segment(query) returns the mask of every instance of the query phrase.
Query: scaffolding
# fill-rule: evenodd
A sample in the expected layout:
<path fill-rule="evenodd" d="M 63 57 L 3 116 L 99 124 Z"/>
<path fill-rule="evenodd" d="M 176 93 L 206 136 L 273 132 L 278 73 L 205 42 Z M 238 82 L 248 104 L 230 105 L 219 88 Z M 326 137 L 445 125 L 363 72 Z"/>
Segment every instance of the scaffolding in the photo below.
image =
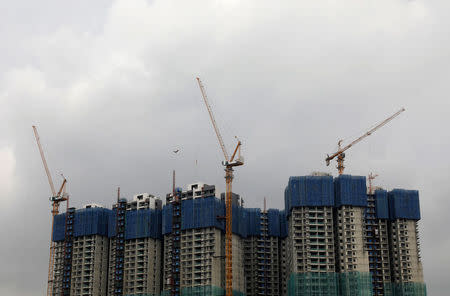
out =
<path fill-rule="evenodd" d="M 388 283 L 384 284 L 385 296 L 426 296 L 427 294 L 426 287 L 425 283 L 410 282 L 408 283 Z"/>
<path fill-rule="evenodd" d="M 372 281 L 372 275 L 368 272 L 347 272 L 345 273 L 339 273 L 339 285 L 340 295 L 351 296 L 373 296 Z"/>
<path fill-rule="evenodd" d="M 116 225 L 115 248 L 115 257 L 114 280 L 114 290 L 113 295 L 120 296 L 118 295 L 123 295 L 124 281 L 124 268 L 125 246 L 125 227 L 126 211 L 127 201 L 124 199 L 120 199 L 117 204 L 116 213 Z"/>
<path fill-rule="evenodd" d="M 336 296 L 340 295 L 347 296 L 372 296 L 372 289 L 371 274 L 367 272 L 349 272 L 345 273 L 327 272 L 320 273 L 318 272 L 310 272 L 306 273 L 295 273 L 291 274 L 288 284 L 288 296 L 320 296 L 324 295 L 331 296 Z"/>
<path fill-rule="evenodd" d="M 195 287 L 186 287 L 182 289 L 181 295 L 184 296 L 224 296 L 225 294 L 225 290 L 219 287 L 215 286 L 199 286 Z M 233 296 L 245 296 L 245 294 L 241 292 L 233 290 Z"/>
<path fill-rule="evenodd" d="M 324 295 L 331 296 L 338 296 L 338 277 L 337 273 L 331 272 L 323 273 L 319 273 L 309 272 L 307 273 L 295 273 L 291 274 L 288 283 L 288 296 L 320 296 Z"/>
<path fill-rule="evenodd" d="M 71 286 L 72 264 L 73 243 L 74 231 L 74 225 L 75 207 L 67 209 L 65 225 L 64 246 L 64 252 L 63 250 L 64 257 L 63 261 L 64 263 L 62 281 L 62 291 L 61 295 L 65 296 L 66 295 L 70 295 Z"/>
<path fill-rule="evenodd" d="M 174 190 L 174 200 L 172 204 L 172 228 L 173 226 L 172 235 L 172 250 L 171 258 L 172 258 L 170 282 L 171 286 L 170 295 L 173 296 L 180 296 L 180 270 L 181 264 L 180 259 L 181 237 L 181 204 L 180 200 L 179 193 Z"/>

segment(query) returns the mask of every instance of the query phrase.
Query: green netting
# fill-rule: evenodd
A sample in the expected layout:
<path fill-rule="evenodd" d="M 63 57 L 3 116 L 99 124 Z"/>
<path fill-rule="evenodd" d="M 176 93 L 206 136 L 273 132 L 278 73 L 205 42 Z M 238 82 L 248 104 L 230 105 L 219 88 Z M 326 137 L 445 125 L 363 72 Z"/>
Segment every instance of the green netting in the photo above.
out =
<path fill-rule="evenodd" d="M 340 295 L 345 296 L 373 296 L 372 279 L 372 275 L 368 272 L 348 272 L 346 273 L 339 273 L 339 285 Z"/>
<path fill-rule="evenodd" d="M 161 292 L 160 295 L 161 296 L 170 296 L 171 295 L 171 291 L 169 290 L 165 290 Z"/>
<path fill-rule="evenodd" d="M 199 286 L 195 287 L 188 287 L 182 288 L 181 295 L 184 296 L 221 296 L 225 295 L 225 290 L 219 287 L 215 286 Z M 245 296 L 245 294 L 239 291 L 237 291 L 233 290 L 233 296 Z"/>
<path fill-rule="evenodd" d="M 427 295 L 425 283 L 421 283 L 411 282 L 409 283 L 388 283 L 384 284 L 384 295 L 387 296 L 425 296 Z"/>
<path fill-rule="evenodd" d="M 295 273 L 291 274 L 289 279 L 288 286 L 288 296 L 323 296 L 321 295 L 338 296 L 338 274 L 333 272 L 327 273 L 314 273 Z"/>
<path fill-rule="evenodd" d="M 373 296 L 372 285 L 371 273 L 359 272 L 337 273 L 334 272 L 321 273 L 295 273 L 291 274 L 288 284 L 288 296 L 323 296 L 327 295 L 334 296 Z"/>

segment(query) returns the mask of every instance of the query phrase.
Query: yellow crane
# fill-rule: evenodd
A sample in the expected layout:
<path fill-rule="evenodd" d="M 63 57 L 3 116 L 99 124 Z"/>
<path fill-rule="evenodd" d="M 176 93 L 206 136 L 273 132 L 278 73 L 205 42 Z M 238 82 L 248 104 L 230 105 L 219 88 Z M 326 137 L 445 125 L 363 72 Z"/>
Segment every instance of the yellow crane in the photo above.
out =
<path fill-rule="evenodd" d="M 373 174 L 372 172 L 368 175 L 369 189 L 369 194 L 373 194 L 373 186 L 372 182 L 375 178 L 379 176 L 378 174 Z"/>
<path fill-rule="evenodd" d="M 337 164 L 338 162 L 337 168 L 339 172 L 339 175 L 343 174 L 345 166 L 344 165 L 345 154 L 344 152 L 354 145 L 356 144 L 368 136 L 369 136 L 378 129 L 380 128 L 396 117 L 405 110 L 405 108 L 401 108 L 400 110 L 395 113 L 372 128 L 361 136 L 356 139 L 346 146 L 345 147 L 341 147 L 343 140 L 339 140 L 338 143 L 338 151 L 334 153 L 330 156 L 331 155 L 327 155 L 327 157 L 325 160 L 328 167 L 329 165 L 331 160 L 337 157 Z"/>
<path fill-rule="evenodd" d="M 52 208 L 51 212 L 52 216 L 51 235 L 50 244 L 50 251 L 48 273 L 48 277 L 47 296 L 52 296 L 53 294 L 54 265 L 55 257 L 55 243 L 52 238 L 54 223 L 54 217 L 59 213 L 59 209 L 60 203 L 66 201 L 67 203 L 67 209 L 69 205 L 69 196 L 65 193 L 67 181 L 63 175 L 63 181 L 58 192 L 56 192 L 51 175 L 49 171 L 40 140 L 39 134 L 38 134 L 36 126 L 32 126 L 41 157 L 48 180 L 50 187 L 52 195 L 49 199 L 52 203 Z"/>
<path fill-rule="evenodd" d="M 225 229 L 226 234 L 225 241 L 225 257 L 226 285 L 226 296 L 232 296 L 232 191 L 233 167 L 240 166 L 244 164 L 240 149 L 242 144 L 239 140 L 231 157 L 228 154 L 222 137 L 217 126 L 211 107 L 208 100 L 204 86 L 199 77 L 196 78 L 205 104 L 207 108 L 212 124 L 224 156 L 225 160 L 221 163 L 225 168 L 226 192 L 226 200 L 225 198 L 226 212 L 225 218 L 226 222 Z M 237 153 L 238 157 L 235 159 Z"/>

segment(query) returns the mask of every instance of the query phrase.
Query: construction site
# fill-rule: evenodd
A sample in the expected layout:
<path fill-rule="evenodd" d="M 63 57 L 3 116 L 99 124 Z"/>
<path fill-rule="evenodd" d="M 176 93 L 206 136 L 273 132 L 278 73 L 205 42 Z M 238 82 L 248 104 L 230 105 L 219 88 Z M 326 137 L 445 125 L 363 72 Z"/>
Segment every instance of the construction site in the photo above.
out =
<path fill-rule="evenodd" d="M 113 204 L 104 206 L 86 201 L 86 205 L 78 209 L 70 206 L 66 177 L 59 187 L 55 188 L 36 126 L 33 130 L 51 190 L 52 217 L 47 296 L 74 295 L 91 296 L 189 296 L 224 295 L 228 296 L 287 295 L 315 296 L 324 295 L 367 296 L 423 296 L 427 295 L 421 259 L 418 223 L 421 218 L 419 192 L 413 188 L 389 189 L 374 185 L 377 174 L 370 173 L 367 177 L 344 174 L 345 152 L 405 111 L 401 109 L 346 145 L 342 141 L 338 141 L 338 150 L 325 158 L 326 166 L 336 159 L 338 172 L 337 176 L 327 173 L 317 172 L 301 176 L 291 176 L 286 182 L 284 193 L 284 209 L 265 208 L 246 208 L 242 194 L 233 191 L 234 170 L 245 163 L 241 151 L 242 142 L 238 139 L 232 154 L 228 153 L 210 105 L 203 82 L 197 78 L 199 88 L 222 153 L 226 188 L 225 192 L 216 192 L 216 185 L 196 181 L 180 187 L 176 184 L 175 170 L 172 177 L 172 188 L 168 188 L 165 200 L 150 193 L 138 193 L 128 198 L 122 197 L 119 187 Z M 60 210 L 61 204 L 65 205 L 64 211 Z"/>

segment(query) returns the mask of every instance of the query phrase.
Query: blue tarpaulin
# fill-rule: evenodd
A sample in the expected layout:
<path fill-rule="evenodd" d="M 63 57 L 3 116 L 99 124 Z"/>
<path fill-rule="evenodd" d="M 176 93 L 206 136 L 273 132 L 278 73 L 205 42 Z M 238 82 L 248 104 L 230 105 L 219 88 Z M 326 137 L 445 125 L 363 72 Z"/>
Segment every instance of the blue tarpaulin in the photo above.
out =
<path fill-rule="evenodd" d="M 82 209 L 76 210 L 74 217 L 74 235 L 75 237 L 91 235 L 97 235 L 108 236 L 108 218 L 110 214 L 111 210 L 104 208 L 84 208 Z"/>
<path fill-rule="evenodd" d="M 280 237 L 283 238 L 287 237 L 288 235 L 288 227 L 286 212 L 285 210 L 279 212 L 280 216 Z"/>
<path fill-rule="evenodd" d="M 188 229 L 214 227 L 221 229 L 223 232 L 225 229 L 224 221 L 225 213 L 225 202 L 214 197 L 208 197 L 182 201 L 182 230 Z M 232 205 L 232 232 L 242 237 L 253 236 L 260 235 L 261 211 L 260 209 L 250 209 L 235 205 Z M 171 214 L 167 213 L 168 217 Z"/>
<path fill-rule="evenodd" d="M 54 218 L 53 234 L 52 237 L 53 241 L 63 241 L 65 237 L 65 221 L 66 213 L 61 213 L 63 214 L 56 215 Z"/>
<path fill-rule="evenodd" d="M 248 223 L 247 236 L 257 236 L 261 234 L 261 222 L 260 224 L 261 218 L 261 210 L 258 208 L 247 208 L 249 209 L 245 209 L 247 213 L 248 219 Z"/>
<path fill-rule="evenodd" d="M 168 234 L 172 232 L 172 222 L 173 208 L 172 204 L 168 204 L 164 206 L 162 212 L 162 235 Z"/>
<path fill-rule="evenodd" d="M 241 208 L 243 213 L 240 223 L 244 225 L 243 230 L 245 231 L 237 232 L 235 233 L 239 234 L 241 237 L 254 236 L 259 236 L 261 233 L 261 210 L 258 208 Z M 234 221 L 234 217 L 233 215 L 233 219 Z M 234 216 L 234 211 L 233 214 Z"/>
<path fill-rule="evenodd" d="M 285 210 L 281 211 L 277 209 L 270 209 L 267 211 L 268 219 L 268 232 L 269 236 L 280 237 L 282 238 L 287 237 L 287 219 Z"/>
<path fill-rule="evenodd" d="M 182 222 L 181 229 L 184 230 L 188 229 L 201 228 L 216 227 L 224 230 L 224 223 L 216 218 L 219 216 L 224 216 L 225 212 L 224 203 L 214 197 L 208 197 L 206 198 L 191 199 L 189 200 L 183 200 L 181 205 L 182 215 Z"/>
<path fill-rule="evenodd" d="M 110 209 L 102 208 L 84 208 L 75 211 L 74 218 L 73 233 L 74 237 L 93 235 L 97 235 L 108 236 L 109 217 L 112 211 Z M 65 236 L 65 219 L 66 213 L 61 213 L 63 214 L 56 215 L 54 219 L 53 235 L 52 236 L 54 241 L 60 241 L 64 240 Z"/>
<path fill-rule="evenodd" d="M 147 209 L 141 209 L 139 210 L 127 211 L 125 221 L 125 239 L 149 238 L 161 238 L 161 210 Z"/>
<path fill-rule="evenodd" d="M 298 176 L 296 177 L 290 177 L 289 180 L 288 185 L 285 191 L 285 208 L 289 216 L 292 207 L 311 206 L 334 206 L 334 197 L 333 178 L 330 176 Z"/>
<path fill-rule="evenodd" d="M 339 207 L 343 205 L 366 207 L 367 205 L 367 197 L 366 180 L 365 176 L 340 175 L 339 177 L 335 178 L 334 182 L 335 196 L 335 206 Z"/>
<path fill-rule="evenodd" d="M 268 232 L 269 236 L 273 236 L 278 237 L 280 236 L 280 211 L 277 209 L 270 209 L 267 211 L 268 223 Z"/>
<path fill-rule="evenodd" d="M 109 238 L 116 236 L 116 216 L 117 214 L 116 210 L 112 210 L 109 214 L 108 221 L 108 237 L 111 237 Z"/>
<path fill-rule="evenodd" d="M 335 204 L 337 208 L 343 205 L 348 206 L 367 207 L 367 196 L 366 181 L 366 177 L 360 176 L 341 175 L 334 179 L 334 188 Z"/>
<path fill-rule="evenodd" d="M 116 236 L 116 211 L 104 208 L 85 208 L 76 210 L 74 216 L 74 237 L 93 235 L 98 235 L 112 237 Z M 148 237 L 157 238 L 161 238 L 161 210 L 154 210 L 147 209 L 143 210 L 126 211 L 126 217 L 125 238 L 130 239 Z M 55 223 L 53 233 L 53 241 L 64 241 L 65 231 L 65 213 L 55 216 Z"/>
<path fill-rule="evenodd" d="M 417 190 L 394 189 L 388 193 L 389 207 L 389 213 L 390 219 L 403 219 L 420 220 L 420 214 L 419 195 Z"/>
<path fill-rule="evenodd" d="M 245 222 L 247 214 L 244 208 L 240 207 L 241 206 L 232 205 L 232 232 L 241 236 L 242 237 L 246 237 L 247 231 L 248 224 Z"/>
<path fill-rule="evenodd" d="M 386 190 L 379 189 L 375 191 L 374 195 L 375 199 L 375 209 L 376 217 L 379 219 L 389 219 L 389 212 L 388 195 Z"/>

